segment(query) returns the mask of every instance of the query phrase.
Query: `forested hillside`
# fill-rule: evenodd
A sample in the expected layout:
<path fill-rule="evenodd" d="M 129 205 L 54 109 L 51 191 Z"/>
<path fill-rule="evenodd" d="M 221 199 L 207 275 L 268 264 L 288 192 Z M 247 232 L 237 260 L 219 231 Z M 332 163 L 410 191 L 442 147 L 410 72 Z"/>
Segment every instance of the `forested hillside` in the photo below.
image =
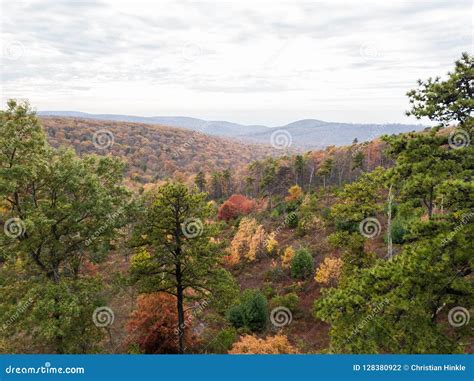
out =
<path fill-rule="evenodd" d="M 110 154 L 124 159 L 127 164 L 127 175 L 135 182 L 143 184 L 162 179 L 171 178 L 178 180 L 186 181 L 190 175 L 202 170 L 210 172 L 228 169 L 235 170 L 254 160 L 269 156 L 280 154 L 281 152 L 271 147 L 269 140 L 267 145 L 247 145 L 226 139 L 209 136 L 202 133 L 189 131 L 163 126 L 134 123 L 58 117 L 42 117 L 41 121 L 46 131 L 48 140 L 53 147 L 57 148 L 61 146 L 72 147 L 79 155 L 95 153 L 101 155 Z"/>
<path fill-rule="evenodd" d="M 11 100 L 0 114 L 0 221 L 5 229 L 0 236 L 0 351 L 4 353 L 230 353 L 280 354 L 313 353 L 472 353 L 473 262 L 474 210 L 474 58 L 465 53 L 446 77 L 422 80 L 408 94 L 411 115 L 435 122 L 437 126 L 420 132 L 386 136 L 372 142 L 271 158 L 265 147 L 245 146 L 219 139 L 199 136 L 189 143 L 190 132 L 146 125 L 59 118 L 37 118 L 28 103 Z M 94 134 L 105 128 L 114 136 Z"/>

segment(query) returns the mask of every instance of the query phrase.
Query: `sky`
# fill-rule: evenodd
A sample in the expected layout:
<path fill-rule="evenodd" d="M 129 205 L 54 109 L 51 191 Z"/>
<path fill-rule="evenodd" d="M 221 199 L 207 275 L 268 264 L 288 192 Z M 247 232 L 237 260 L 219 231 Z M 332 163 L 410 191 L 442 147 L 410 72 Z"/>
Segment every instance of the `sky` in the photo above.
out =
<path fill-rule="evenodd" d="M 8 98 L 27 98 L 36 110 L 71 110 L 95 113 L 109 113 L 148 116 L 189 116 L 212 120 L 225 120 L 238 123 L 277 126 L 301 119 L 311 118 L 337 122 L 370 123 L 415 123 L 403 113 L 409 108 L 405 93 L 421 78 L 446 74 L 464 50 L 473 54 L 473 2 L 469 0 L 355 1 L 248 1 L 88 1 L 67 0 L 21 1 L 1 1 L 1 101 L 3 106 Z"/>

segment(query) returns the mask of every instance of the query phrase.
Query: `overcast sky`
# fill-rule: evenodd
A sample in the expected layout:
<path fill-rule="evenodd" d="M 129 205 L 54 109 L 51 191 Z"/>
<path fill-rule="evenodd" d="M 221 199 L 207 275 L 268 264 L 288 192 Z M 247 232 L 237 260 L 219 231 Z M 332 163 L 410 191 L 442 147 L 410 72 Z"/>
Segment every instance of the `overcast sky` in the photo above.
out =
<path fill-rule="evenodd" d="M 403 115 L 408 105 L 405 92 L 415 86 L 418 78 L 445 74 L 464 50 L 473 53 L 473 9 L 471 0 L 451 1 L 310 1 L 157 1 L 7 1 L 2 0 L 1 65 L 2 105 L 9 98 L 28 98 L 37 110 L 74 110 L 95 113 L 116 113 L 148 116 L 178 115 L 251 124 L 281 125 L 304 118 L 349 122 L 414 122 Z"/>

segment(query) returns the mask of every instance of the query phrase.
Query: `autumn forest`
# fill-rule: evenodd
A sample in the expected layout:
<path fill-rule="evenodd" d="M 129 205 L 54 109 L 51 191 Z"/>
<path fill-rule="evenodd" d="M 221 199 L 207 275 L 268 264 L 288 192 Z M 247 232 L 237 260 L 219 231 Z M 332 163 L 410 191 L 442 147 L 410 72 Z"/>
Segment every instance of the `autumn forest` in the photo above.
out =
<path fill-rule="evenodd" d="M 373 137 L 372 141 L 358 142 L 356 135 L 352 144 L 309 151 L 290 146 L 282 150 L 269 144 L 255 144 L 173 127 L 126 122 L 37 115 L 29 101 L 10 99 L 0 112 L 0 353 L 113 354 L 291 354 L 327 353 L 348 354 L 390 354 L 473 353 L 474 343 L 472 339 L 474 202 L 474 57 L 464 52 L 449 72 L 414 83 L 407 93 L 407 114 L 430 123 L 423 131 Z"/>

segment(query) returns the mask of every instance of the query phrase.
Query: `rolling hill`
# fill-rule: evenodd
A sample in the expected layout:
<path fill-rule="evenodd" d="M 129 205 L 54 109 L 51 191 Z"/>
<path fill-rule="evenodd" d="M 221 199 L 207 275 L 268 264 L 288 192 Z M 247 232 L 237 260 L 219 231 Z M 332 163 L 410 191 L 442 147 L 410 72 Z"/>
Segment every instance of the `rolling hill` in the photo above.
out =
<path fill-rule="evenodd" d="M 125 159 L 128 164 L 128 177 L 141 184 L 152 182 L 170 177 L 180 178 L 184 181 L 188 180 L 190 175 L 201 171 L 210 172 L 232 169 L 234 172 L 255 160 L 269 156 L 273 156 L 283 153 L 268 146 L 253 144 L 245 144 L 219 137 L 210 136 L 197 132 L 165 126 L 139 123 L 83 119 L 72 117 L 40 117 L 51 145 L 55 147 L 63 146 L 72 147 L 79 154 L 110 154 Z"/>
<path fill-rule="evenodd" d="M 160 116 L 148 117 L 108 114 L 91 114 L 73 111 L 42 111 L 37 114 L 44 116 L 58 116 L 100 120 L 131 122 L 135 122 L 147 124 L 157 124 L 202 132 L 208 135 L 232 138 L 247 142 L 269 144 L 272 140 L 272 134 L 281 129 L 290 134 L 293 148 L 308 149 L 318 149 L 333 145 L 338 146 L 351 144 L 356 137 L 359 142 L 368 141 L 385 134 L 389 135 L 413 131 L 420 131 L 426 127 L 420 124 L 358 124 L 329 122 L 313 119 L 306 119 L 297 121 L 278 127 L 270 127 L 259 125 L 245 125 L 223 121 L 208 121 L 195 118 L 175 116 L 166 117 Z"/>

